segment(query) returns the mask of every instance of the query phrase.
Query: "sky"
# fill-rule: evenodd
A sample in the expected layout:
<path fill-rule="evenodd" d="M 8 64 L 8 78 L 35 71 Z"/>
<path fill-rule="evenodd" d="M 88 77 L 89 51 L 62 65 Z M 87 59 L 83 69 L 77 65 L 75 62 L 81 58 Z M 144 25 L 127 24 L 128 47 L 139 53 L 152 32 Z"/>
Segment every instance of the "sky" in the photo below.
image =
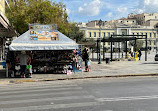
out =
<path fill-rule="evenodd" d="M 158 0 L 51 0 L 53 1 L 65 3 L 67 11 L 69 17 L 69 21 L 72 22 L 83 22 L 87 23 L 89 21 L 96 20 L 100 20 L 100 19 L 104 21 L 119 19 L 123 17 L 127 17 L 129 13 L 137 14 L 145 12 L 148 13 L 153 13 L 158 12 Z"/>

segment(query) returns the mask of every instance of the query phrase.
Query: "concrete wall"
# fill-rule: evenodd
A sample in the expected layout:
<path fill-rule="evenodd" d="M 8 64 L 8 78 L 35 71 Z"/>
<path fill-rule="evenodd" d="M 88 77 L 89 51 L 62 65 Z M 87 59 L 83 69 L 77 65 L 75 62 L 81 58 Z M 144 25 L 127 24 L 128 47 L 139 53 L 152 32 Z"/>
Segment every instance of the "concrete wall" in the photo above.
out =
<path fill-rule="evenodd" d="M 158 20 L 149 20 L 146 22 L 146 26 L 150 26 L 154 27 L 158 22 Z"/>

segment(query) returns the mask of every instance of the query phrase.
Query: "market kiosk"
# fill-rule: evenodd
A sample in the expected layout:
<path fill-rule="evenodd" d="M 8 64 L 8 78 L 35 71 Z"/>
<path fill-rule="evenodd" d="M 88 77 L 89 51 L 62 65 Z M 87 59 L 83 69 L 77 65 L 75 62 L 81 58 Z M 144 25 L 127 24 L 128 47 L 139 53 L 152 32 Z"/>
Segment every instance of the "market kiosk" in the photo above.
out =
<path fill-rule="evenodd" d="M 36 74 L 45 73 L 55 74 L 53 73 L 60 74 L 70 74 L 72 73 L 74 69 L 80 71 L 82 71 L 82 62 L 80 55 L 81 52 L 79 48 L 79 44 L 77 44 L 77 43 L 58 31 L 54 27 L 54 25 L 44 25 L 34 24 L 30 24 L 29 26 L 29 30 L 20 36 L 16 39 L 12 41 L 11 46 L 10 44 L 9 48 L 12 53 L 12 56 L 8 56 L 14 59 L 15 60 L 17 55 L 20 54 L 21 51 L 24 51 L 31 52 L 32 63 L 32 67 L 33 73 L 38 73 Z M 18 71 L 16 71 L 14 75 L 17 75 Z M 16 68 L 18 63 L 13 65 L 15 65 Z"/>

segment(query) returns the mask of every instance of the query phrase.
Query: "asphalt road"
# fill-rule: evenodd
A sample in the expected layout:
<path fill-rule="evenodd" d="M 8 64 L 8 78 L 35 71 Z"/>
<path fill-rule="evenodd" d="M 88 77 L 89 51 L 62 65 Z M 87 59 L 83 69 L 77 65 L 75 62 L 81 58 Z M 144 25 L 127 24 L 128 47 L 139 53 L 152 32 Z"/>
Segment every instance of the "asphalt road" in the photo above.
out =
<path fill-rule="evenodd" d="M 158 111 L 158 77 L 133 77 L 129 78 L 106 78 L 92 79 L 70 80 L 58 81 L 42 82 L 22 83 L 3 85 L 0 86 L 0 111 Z"/>

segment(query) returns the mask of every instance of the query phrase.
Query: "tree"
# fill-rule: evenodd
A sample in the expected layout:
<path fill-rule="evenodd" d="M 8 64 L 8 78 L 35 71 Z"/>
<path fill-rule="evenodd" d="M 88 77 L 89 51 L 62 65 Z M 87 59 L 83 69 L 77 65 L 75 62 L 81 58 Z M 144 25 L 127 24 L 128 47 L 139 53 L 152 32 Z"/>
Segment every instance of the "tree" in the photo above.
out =
<path fill-rule="evenodd" d="M 27 17 L 26 14 L 27 10 L 27 6 L 25 2 L 21 0 L 20 0 L 17 2 L 18 1 L 12 2 L 10 0 L 9 4 L 10 2 L 9 6 L 10 4 L 10 8 L 7 7 L 6 10 L 6 14 L 9 20 L 13 25 L 16 30 L 20 33 L 22 33 L 28 29 Z"/>
<path fill-rule="evenodd" d="M 137 40 L 136 43 L 136 51 L 138 51 L 141 47 L 142 49 L 142 47 L 144 43 L 144 41 L 142 40 Z M 132 40 L 130 41 L 129 42 L 130 47 L 131 46 L 135 46 L 135 42 L 136 41 Z"/>
<path fill-rule="evenodd" d="M 67 18 L 68 20 L 68 16 L 66 12 L 66 7 L 63 3 L 59 2 L 60 3 L 52 2 L 48 1 L 50 0 L 14 0 L 14 2 L 11 0 L 9 2 L 10 9 L 9 7 L 6 7 L 6 14 L 8 18 L 13 25 L 16 30 L 21 34 L 27 31 L 28 29 L 28 24 L 31 23 L 48 24 L 57 24 L 58 28 L 58 30 L 67 35 L 68 35 L 69 31 L 68 33 L 69 24 Z"/>
<path fill-rule="evenodd" d="M 75 42 L 81 42 L 82 41 L 84 36 L 83 31 L 82 33 L 79 29 L 79 27 L 77 27 L 76 23 L 71 23 L 70 26 L 69 30 L 69 34 L 67 35 L 72 39 L 77 41 Z"/>

